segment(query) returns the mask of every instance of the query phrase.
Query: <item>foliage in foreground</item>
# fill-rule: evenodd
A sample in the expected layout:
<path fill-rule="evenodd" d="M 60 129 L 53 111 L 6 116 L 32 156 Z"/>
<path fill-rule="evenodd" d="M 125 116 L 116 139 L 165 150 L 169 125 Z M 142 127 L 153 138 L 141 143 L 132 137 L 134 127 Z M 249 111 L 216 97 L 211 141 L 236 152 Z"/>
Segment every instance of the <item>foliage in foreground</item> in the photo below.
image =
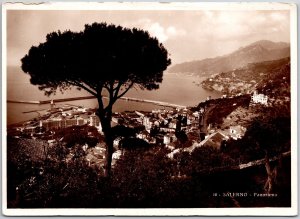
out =
<path fill-rule="evenodd" d="M 48 152 L 53 159 L 32 159 L 29 155 L 25 160 L 23 151 L 14 154 L 14 159 L 9 159 L 8 166 L 8 207 L 35 208 L 77 208 L 110 207 L 127 208 L 153 207 L 236 207 L 234 201 L 229 197 L 213 197 L 212 194 L 216 192 L 246 192 L 250 193 L 257 192 L 264 192 L 263 186 L 266 179 L 265 167 L 256 167 L 241 171 L 212 172 L 202 171 L 214 167 L 234 164 L 236 161 L 229 157 L 223 152 L 208 148 L 199 148 L 191 154 L 185 153 L 180 153 L 172 159 L 166 157 L 168 150 L 161 147 L 132 149 L 124 150 L 124 155 L 116 162 L 110 179 L 101 177 L 96 170 L 88 166 L 83 157 L 75 157 L 68 162 L 64 161 L 68 149 L 64 146 L 58 145 Z M 290 193 L 289 189 L 290 183 L 289 177 L 290 159 L 285 159 L 282 167 L 285 173 L 284 182 L 280 188 L 281 196 L 277 198 L 268 200 L 245 198 L 236 200 L 243 206 L 290 206 Z M 20 149 L 18 141 L 9 139 L 9 145 Z"/>

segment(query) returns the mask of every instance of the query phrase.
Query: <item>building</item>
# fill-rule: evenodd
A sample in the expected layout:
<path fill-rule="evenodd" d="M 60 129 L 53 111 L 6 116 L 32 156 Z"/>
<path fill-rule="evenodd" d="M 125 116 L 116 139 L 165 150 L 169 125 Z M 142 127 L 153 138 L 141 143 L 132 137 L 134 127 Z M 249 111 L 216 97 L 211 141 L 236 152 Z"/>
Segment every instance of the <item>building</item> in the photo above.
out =
<path fill-rule="evenodd" d="M 135 112 L 138 116 L 142 117 L 146 116 L 144 114 L 138 111 L 135 111 Z"/>
<path fill-rule="evenodd" d="M 167 145 L 171 142 L 171 137 L 167 134 L 168 135 L 164 135 L 164 138 L 163 142 L 166 146 Z"/>
<path fill-rule="evenodd" d="M 143 125 L 145 126 L 146 130 L 150 130 L 154 124 L 155 120 L 154 118 L 145 116 L 143 119 Z"/>
<path fill-rule="evenodd" d="M 120 138 L 116 138 L 115 140 L 114 138 L 113 145 L 115 147 L 119 147 L 119 146 L 121 139 Z"/>
<path fill-rule="evenodd" d="M 92 126 L 96 127 L 100 133 L 101 131 L 102 133 L 102 128 L 101 123 L 97 115 L 94 114 L 90 116 L 90 121 L 89 125 Z"/>
<path fill-rule="evenodd" d="M 83 118 L 79 117 L 78 119 L 77 117 L 77 125 L 82 125 L 86 124 L 86 122 Z"/>
<path fill-rule="evenodd" d="M 54 101 L 52 99 L 50 102 L 50 110 L 53 110 L 55 107 Z"/>
<path fill-rule="evenodd" d="M 65 119 L 67 120 L 62 120 L 62 126 L 68 127 L 77 125 L 77 119 Z"/>
<path fill-rule="evenodd" d="M 255 103 L 259 103 L 265 105 L 267 105 L 268 101 L 268 96 L 263 94 L 258 94 L 257 91 L 255 91 L 252 96 L 251 99 L 252 102 Z"/>
<path fill-rule="evenodd" d="M 163 143 L 166 145 L 168 145 L 173 142 L 177 140 L 177 139 L 174 133 L 170 133 L 165 135 L 164 136 Z"/>
<path fill-rule="evenodd" d="M 229 133 L 231 134 L 229 134 L 231 138 L 233 138 L 235 140 L 239 139 L 243 137 L 246 131 L 246 128 L 242 126 L 238 125 L 236 126 L 230 126 Z"/>
<path fill-rule="evenodd" d="M 225 135 L 219 132 L 216 132 L 208 136 L 206 136 L 206 138 L 202 141 L 200 142 L 200 146 L 205 146 L 212 147 L 219 150 L 221 149 L 221 146 L 223 142 L 228 140 L 228 137 Z"/>
<path fill-rule="evenodd" d="M 24 133 L 29 134 L 31 135 L 35 133 L 36 127 L 34 126 L 27 126 L 29 127 L 25 127 L 23 130 Z"/>
<path fill-rule="evenodd" d="M 47 131 L 52 129 L 56 129 L 63 128 L 62 125 L 63 127 L 62 123 L 62 119 L 60 118 L 51 118 L 53 119 L 49 119 L 47 120 L 41 121 L 41 126 L 45 128 Z"/>
<path fill-rule="evenodd" d="M 146 140 L 149 136 L 149 132 L 148 132 L 145 130 L 143 130 L 143 131 L 138 134 L 137 133 L 137 138 L 143 139 Z"/>
<path fill-rule="evenodd" d="M 172 129 L 176 129 L 177 121 L 177 119 L 172 119 L 168 125 L 168 128 Z"/>
<path fill-rule="evenodd" d="M 116 124 L 123 124 L 124 123 L 124 119 L 120 116 L 116 116 L 116 115 L 112 117 L 112 122 Z"/>
<path fill-rule="evenodd" d="M 40 121 L 40 128 L 41 126 L 44 127 L 48 132 L 48 130 L 55 129 L 65 128 L 78 125 L 82 125 L 86 124 L 86 122 L 83 118 L 79 117 L 77 118 L 72 118 L 68 119 L 60 118 L 53 118 L 42 121 Z"/>
<path fill-rule="evenodd" d="M 84 113 L 87 112 L 87 108 L 81 107 L 82 106 L 78 107 L 75 111 Z"/>
<path fill-rule="evenodd" d="M 175 132 L 175 129 L 171 128 L 160 127 L 160 132 L 173 133 Z"/>
<path fill-rule="evenodd" d="M 96 127 L 100 125 L 100 121 L 98 117 L 99 116 L 97 116 L 94 114 L 90 116 L 90 126 L 95 126 Z"/>

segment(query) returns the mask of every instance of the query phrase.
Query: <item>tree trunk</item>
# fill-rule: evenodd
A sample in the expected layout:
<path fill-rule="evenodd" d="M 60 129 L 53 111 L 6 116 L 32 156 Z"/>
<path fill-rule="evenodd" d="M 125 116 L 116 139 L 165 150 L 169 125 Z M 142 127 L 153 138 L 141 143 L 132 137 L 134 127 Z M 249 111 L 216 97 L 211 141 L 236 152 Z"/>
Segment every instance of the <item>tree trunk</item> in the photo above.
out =
<path fill-rule="evenodd" d="M 268 177 L 264 187 L 265 190 L 268 194 L 272 192 L 276 183 L 277 173 L 277 168 L 279 167 L 275 166 L 272 171 L 270 164 L 268 154 L 266 151 L 265 160 L 265 166 Z"/>
<path fill-rule="evenodd" d="M 104 176 L 106 177 L 110 177 L 111 173 L 111 166 L 113 150 L 113 138 L 111 130 L 111 112 L 105 114 L 101 112 L 98 110 L 97 114 L 100 120 L 105 139 L 106 147 L 105 159 L 104 170 Z"/>
<path fill-rule="evenodd" d="M 105 177 L 110 177 L 111 175 L 111 166 L 113 150 L 113 140 L 111 136 L 110 131 L 109 133 L 105 133 L 106 148 L 105 165 L 104 167 L 105 171 L 104 173 Z"/>
<path fill-rule="evenodd" d="M 266 153 L 265 158 L 265 166 L 268 178 L 267 176 L 267 180 L 265 184 L 264 188 L 267 193 L 271 193 L 273 185 L 273 180 L 272 173 L 270 165 L 268 153 L 267 155 Z"/>

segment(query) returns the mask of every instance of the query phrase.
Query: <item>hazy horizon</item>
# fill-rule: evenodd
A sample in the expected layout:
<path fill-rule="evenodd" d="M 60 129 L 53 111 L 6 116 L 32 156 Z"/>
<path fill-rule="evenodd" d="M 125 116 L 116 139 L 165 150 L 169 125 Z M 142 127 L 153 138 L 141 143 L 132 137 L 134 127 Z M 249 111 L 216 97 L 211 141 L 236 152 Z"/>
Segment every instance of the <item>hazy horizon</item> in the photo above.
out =
<path fill-rule="evenodd" d="M 173 65 L 189 61 L 211 58 L 228 54 L 240 48 L 260 40 L 269 40 L 275 42 L 283 42 L 290 43 L 290 18 L 289 11 L 262 10 L 244 11 L 133 11 L 100 10 L 96 11 L 57 11 L 25 10 L 7 10 L 7 66 L 20 66 L 20 59 L 27 54 L 31 46 L 36 46 L 40 43 L 44 42 L 48 33 L 59 30 L 62 31 L 66 30 L 79 31 L 84 30 L 84 24 L 96 22 L 104 22 L 131 28 L 136 27 L 149 31 L 150 35 L 157 37 L 169 52 Z"/>

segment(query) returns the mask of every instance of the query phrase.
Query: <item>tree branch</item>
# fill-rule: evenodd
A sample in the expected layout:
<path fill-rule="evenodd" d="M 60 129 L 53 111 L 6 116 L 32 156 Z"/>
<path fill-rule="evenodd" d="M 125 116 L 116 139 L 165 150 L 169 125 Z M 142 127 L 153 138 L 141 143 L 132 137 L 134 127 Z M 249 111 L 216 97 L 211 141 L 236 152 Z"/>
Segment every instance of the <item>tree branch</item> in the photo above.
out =
<path fill-rule="evenodd" d="M 130 82 L 132 83 L 119 95 L 118 95 L 116 99 L 118 99 L 125 95 L 128 91 L 134 84 L 134 82 Z"/>
<path fill-rule="evenodd" d="M 114 99 L 114 81 L 109 81 L 109 82 L 104 84 L 103 86 L 108 92 L 109 101 L 107 105 L 104 109 L 104 111 L 108 112 L 111 111 L 113 103 L 115 102 Z"/>
<path fill-rule="evenodd" d="M 79 82 L 77 81 L 73 82 L 71 81 L 66 82 L 72 85 L 77 86 L 81 88 L 82 88 L 87 91 L 93 95 L 97 97 L 97 93 L 93 91 Z"/>
<path fill-rule="evenodd" d="M 117 99 L 118 98 L 118 94 L 122 85 L 125 83 L 120 81 L 119 82 L 116 88 L 114 88 L 114 99 Z"/>

